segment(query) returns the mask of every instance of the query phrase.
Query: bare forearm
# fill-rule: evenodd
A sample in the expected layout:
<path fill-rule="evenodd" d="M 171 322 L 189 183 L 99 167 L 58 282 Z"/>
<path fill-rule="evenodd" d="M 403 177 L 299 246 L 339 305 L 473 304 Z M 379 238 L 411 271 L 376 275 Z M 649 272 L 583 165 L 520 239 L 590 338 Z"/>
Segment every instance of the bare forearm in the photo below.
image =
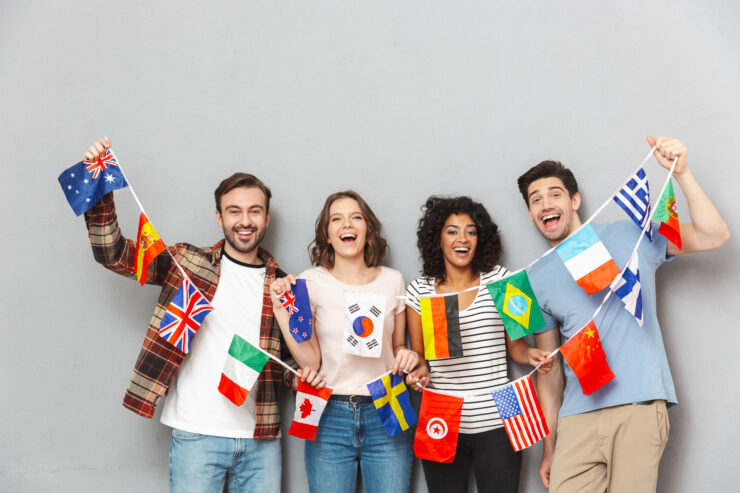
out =
<path fill-rule="evenodd" d="M 726 223 L 710 199 L 701 187 L 689 169 L 686 169 L 682 174 L 674 175 L 685 196 L 691 221 L 690 225 L 682 225 L 682 229 L 689 228 L 686 234 L 682 234 L 682 238 L 686 237 L 688 252 L 716 249 L 729 239 L 729 231 Z"/>

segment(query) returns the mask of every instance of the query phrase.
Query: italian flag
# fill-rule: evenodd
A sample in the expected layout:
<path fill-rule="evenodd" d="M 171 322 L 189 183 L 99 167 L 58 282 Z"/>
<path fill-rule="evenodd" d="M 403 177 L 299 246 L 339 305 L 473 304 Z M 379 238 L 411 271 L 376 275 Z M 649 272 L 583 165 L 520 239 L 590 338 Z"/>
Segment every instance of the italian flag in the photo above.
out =
<path fill-rule="evenodd" d="M 269 359 L 268 355 L 239 336 L 234 334 L 226 359 L 218 388 L 221 393 L 237 406 L 241 406 L 245 401 L 250 390 L 258 379 L 260 373 Z"/>
<path fill-rule="evenodd" d="M 296 401 L 296 407 L 293 420 L 288 433 L 299 438 L 315 441 L 320 419 L 326 405 L 333 389 L 326 387 L 321 389 L 317 389 L 304 382 L 299 381 L 297 390 Z"/>

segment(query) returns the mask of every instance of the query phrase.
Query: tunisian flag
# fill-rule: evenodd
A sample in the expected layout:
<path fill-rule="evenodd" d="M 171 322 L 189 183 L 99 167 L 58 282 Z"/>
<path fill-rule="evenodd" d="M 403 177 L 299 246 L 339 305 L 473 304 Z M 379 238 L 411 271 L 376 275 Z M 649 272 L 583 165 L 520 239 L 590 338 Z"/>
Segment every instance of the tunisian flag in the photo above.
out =
<path fill-rule="evenodd" d="M 616 377 L 609 368 L 596 326 L 592 320 L 574 336 L 561 346 L 560 351 L 577 377 L 584 393 L 588 396 Z"/>
<path fill-rule="evenodd" d="M 326 387 L 321 389 L 317 389 L 304 382 L 298 381 L 296 400 L 296 407 L 293 420 L 288 431 L 290 435 L 309 440 L 315 440 L 321 416 L 333 390 L 332 388 Z"/>
<path fill-rule="evenodd" d="M 413 448 L 417 458 L 443 463 L 452 463 L 455 457 L 458 438 L 461 413 L 464 400 L 462 397 L 457 397 L 426 390 L 423 390 L 422 400 Z"/>

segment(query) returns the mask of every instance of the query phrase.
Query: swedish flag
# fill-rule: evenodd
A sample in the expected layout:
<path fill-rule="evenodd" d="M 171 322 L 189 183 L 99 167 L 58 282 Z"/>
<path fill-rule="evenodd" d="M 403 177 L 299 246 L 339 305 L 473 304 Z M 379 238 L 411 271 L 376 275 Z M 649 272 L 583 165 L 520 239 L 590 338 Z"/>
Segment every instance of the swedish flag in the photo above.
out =
<path fill-rule="evenodd" d="M 487 287 L 511 340 L 515 340 L 533 332 L 545 326 L 545 322 L 534 293 L 531 287 L 526 271 L 522 271 L 509 277 L 488 285 Z"/>
<path fill-rule="evenodd" d="M 393 436 L 409 428 L 417 423 L 417 417 L 411 405 L 408 392 L 401 376 L 388 373 L 367 385 L 382 423 L 388 435 Z"/>

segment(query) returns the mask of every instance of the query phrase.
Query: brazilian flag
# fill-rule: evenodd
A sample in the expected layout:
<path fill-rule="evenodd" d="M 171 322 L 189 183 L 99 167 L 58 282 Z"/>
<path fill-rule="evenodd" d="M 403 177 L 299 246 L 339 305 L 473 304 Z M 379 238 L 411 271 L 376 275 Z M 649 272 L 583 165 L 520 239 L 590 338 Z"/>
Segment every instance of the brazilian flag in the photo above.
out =
<path fill-rule="evenodd" d="M 526 271 L 523 271 L 491 284 L 486 285 L 511 340 L 516 340 L 544 327 L 545 322 L 534 293 L 531 287 Z"/>

